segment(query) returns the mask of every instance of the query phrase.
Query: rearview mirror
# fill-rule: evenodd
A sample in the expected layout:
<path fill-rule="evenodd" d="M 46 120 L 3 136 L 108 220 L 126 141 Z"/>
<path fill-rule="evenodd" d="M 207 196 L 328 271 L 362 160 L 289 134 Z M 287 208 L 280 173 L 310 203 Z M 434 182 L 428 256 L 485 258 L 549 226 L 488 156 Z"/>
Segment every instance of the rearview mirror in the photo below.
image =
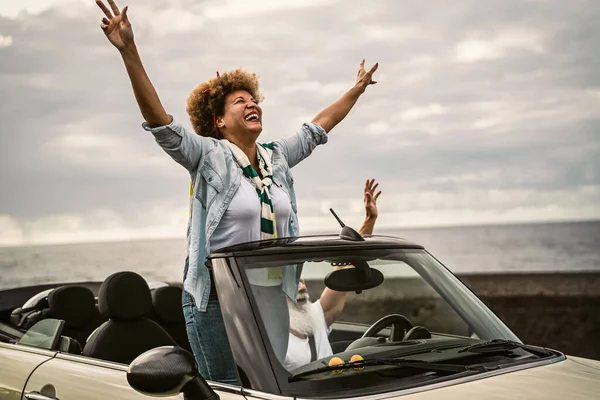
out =
<path fill-rule="evenodd" d="M 346 292 L 353 291 L 357 293 L 361 293 L 364 290 L 370 289 L 380 285 L 384 280 L 383 274 L 379 270 L 372 268 L 364 261 L 355 260 L 351 262 L 354 268 L 347 268 L 331 271 L 325 278 L 324 282 L 327 287 L 335 291 Z"/>
<path fill-rule="evenodd" d="M 185 399 L 216 400 L 220 398 L 199 374 L 193 356 L 180 347 L 172 346 L 164 346 L 149 350 L 136 358 L 129 366 L 127 373 L 127 379 L 131 387 L 140 393 L 151 396 L 173 396 L 183 392 Z"/>

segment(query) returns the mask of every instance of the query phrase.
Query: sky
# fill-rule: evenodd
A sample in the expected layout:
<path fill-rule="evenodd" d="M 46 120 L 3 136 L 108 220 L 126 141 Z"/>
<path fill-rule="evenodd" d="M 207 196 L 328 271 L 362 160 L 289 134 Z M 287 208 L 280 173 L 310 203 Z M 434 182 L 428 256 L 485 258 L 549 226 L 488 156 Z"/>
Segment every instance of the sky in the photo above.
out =
<path fill-rule="evenodd" d="M 289 135 L 353 86 L 359 61 L 364 57 L 368 67 L 379 61 L 375 85 L 369 87 L 347 118 L 330 133 L 329 141 L 293 170 L 298 198 L 301 233 L 339 230 L 328 210 L 332 206 L 347 224 L 358 226 L 363 216 L 362 194 L 365 178 L 377 178 L 381 187 L 379 228 L 386 228 L 599 219 L 600 210 L 600 3 L 591 0 L 405 1 L 308 0 L 295 2 L 269 1 L 132 0 L 127 3 L 141 57 L 167 111 L 190 128 L 184 102 L 192 88 L 221 71 L 241 66 L 260 75 L 263 94 L 263 142 Z M 109 44 L 99 26 L 103 15 L 93 0 L 0 0 L 0 185 L 0 246 L 184 236 L 187 219 L 189 174 L 167 156 L 141 127 L 142 122 L 119 53 Z"/>

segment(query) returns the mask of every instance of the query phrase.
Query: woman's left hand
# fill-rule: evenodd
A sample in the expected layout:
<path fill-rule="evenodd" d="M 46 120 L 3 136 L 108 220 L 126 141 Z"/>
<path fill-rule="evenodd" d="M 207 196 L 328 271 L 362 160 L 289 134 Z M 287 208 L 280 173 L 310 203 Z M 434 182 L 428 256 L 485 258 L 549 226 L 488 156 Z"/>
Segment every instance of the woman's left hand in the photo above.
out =
<path fill-rule="evenodd" d="M 378 67 L 378 62 L 367 72 L 364 67 L 365 62 L 364 58 L 360 64 L 355 85 L 349 90 L 339 99 L 321 111 L 313 118 L 312 123 L 316 124 L 323 128 L 325 132 L 329 132 L 340 122 L 346 117 L 348 113 L 356 103 L 359 98 L 369 85 L 378 83 L 372 79 L 374 73 Z"/>
<path fill-rule="evenodd" d="M 365 60 L 363 59 L 360 64 L 356 80 L 355 87 L 361 90 L 361 93 L 365 91 L 367 86 L 378 83 L 372 79 L 374 73 L 378 67 L 378 63 L 375 63 L 372 68 L 368 71 L 365 70 Z"/>

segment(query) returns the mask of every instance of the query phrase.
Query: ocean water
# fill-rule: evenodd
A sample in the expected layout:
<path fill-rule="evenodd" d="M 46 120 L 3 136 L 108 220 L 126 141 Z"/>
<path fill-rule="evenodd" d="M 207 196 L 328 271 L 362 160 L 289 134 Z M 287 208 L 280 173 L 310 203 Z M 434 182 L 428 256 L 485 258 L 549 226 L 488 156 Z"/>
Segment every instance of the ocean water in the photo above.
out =
<path fill-rule="evenodd" d="M 456 273 L 540 272 L 557 271 L 600 271 L 600 221 L 586 222 L 483 226 L 442 228 L 410 229 L 387 231 L 376 229 L 375 233 L 402 237 L 423 245 L 439 260 Z M 113 272 L 127 270 L 138 272 L 148 280 L 181 281 L 185 254 L 185 239 L 177 239 L 151 240 L 119 242 L 0 248 L 0 289 L 45 283 L 96 280 L 101 281 Z"/>

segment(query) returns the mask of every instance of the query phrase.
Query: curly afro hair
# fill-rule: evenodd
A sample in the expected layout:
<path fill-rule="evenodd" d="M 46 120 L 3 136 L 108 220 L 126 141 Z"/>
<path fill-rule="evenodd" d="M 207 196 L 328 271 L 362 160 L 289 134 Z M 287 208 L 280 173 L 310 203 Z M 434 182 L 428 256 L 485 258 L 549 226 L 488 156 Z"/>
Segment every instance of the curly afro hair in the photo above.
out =
<path fill-rule="evenodd" d="M 198 135 L 208 137 L 212 137 L 216 138 L 216 133 L 214 117 L 219 117 L 224 115 L 225 98 L 228 94 L 238 90 L 244 90 L 250 93 L 258 103 L 265 99 L 260 91 L 258 77 L 255 73 L 251 73 L 242 68 L 224 72 L 224 73 L 200 84 L 191 92 L 187 100 L 187 106 L 186 110 L 189 115 L 193 128 Z"/>

